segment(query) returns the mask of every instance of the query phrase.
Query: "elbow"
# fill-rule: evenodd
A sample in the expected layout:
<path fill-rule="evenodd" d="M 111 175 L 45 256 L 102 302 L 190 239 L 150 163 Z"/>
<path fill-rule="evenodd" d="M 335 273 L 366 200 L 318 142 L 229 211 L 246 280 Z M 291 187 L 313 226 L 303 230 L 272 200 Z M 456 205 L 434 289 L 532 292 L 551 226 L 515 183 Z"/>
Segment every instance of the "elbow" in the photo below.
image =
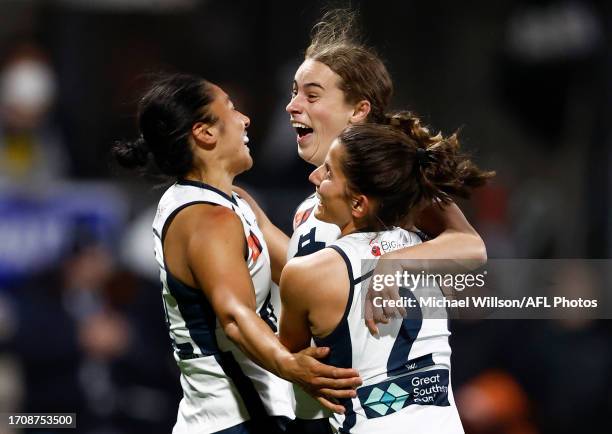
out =
<path fill-rule="evenodd" d="M 242 309 L 239 307 L 236 308 L 217 313 L 217 318 L 222 329 L 228 338 L 234 343 L 238 344 L 242 341 L 241 325 L 246 321 L 248 322 L 247 316 L 249 312 L 245 312 L 246 308 Z"/>
<path fill-rule="evenodd" d="M 241 336 L 240 329 L 236 321 L 229 321 L 224 324 L 222 324 L 222 328 L 224 332 L 229 339 L 236 344 L 239 344 L 241 341 Z"/>

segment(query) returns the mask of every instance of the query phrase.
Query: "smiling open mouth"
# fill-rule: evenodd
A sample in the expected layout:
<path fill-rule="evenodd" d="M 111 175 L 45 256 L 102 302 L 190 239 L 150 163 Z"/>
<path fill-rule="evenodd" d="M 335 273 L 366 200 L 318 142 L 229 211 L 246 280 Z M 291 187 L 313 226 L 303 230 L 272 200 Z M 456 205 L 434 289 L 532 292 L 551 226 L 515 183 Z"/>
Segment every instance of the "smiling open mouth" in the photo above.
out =
<path fill-rule="evenodd" d="M 304 124 L 297 122 L 292 122 L 292 125 L 296 132 L 298 136 L 298 138 L 301 138 L 313 132 L 312 128 Z"/>

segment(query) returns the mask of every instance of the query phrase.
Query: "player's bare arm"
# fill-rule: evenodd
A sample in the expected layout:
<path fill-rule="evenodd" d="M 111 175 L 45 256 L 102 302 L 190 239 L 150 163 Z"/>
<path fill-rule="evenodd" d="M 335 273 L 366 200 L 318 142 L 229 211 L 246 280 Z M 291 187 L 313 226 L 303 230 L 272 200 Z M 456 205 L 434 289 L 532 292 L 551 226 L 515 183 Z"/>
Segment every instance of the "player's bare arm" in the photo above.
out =
<path fill-rule="evenodd" d="M 282 303 L 280 327 L 280 340 L 291 351 L 299 351 L 309 346 L 312 336 L 325 336 L 333 330 L 341 319 L 347 302 L 349 289 L 346 268 L 342 260 L 337 253 L 330 249 L 324 249 L 319 252 L 290 260 L 283 272 L 280 285 Z M 355 395 L 339 393 L 329 389 L 326 393 L 340 399 Z M 329 408 L 337 406 L 324 397 L 316 397 L 321 404 Z"/>
<path fill-rule="evenodd" d="M 482 239 L 466 218 L 459 207 L 454 202 L 447 205 L 432 204 L 421 211 L 417 217 L 416 226 L 434 239 L 420 245 L 428 248 L 421 247 L 424 259 L 446 259 L 469 260 L 470 264 L 481 265 L 485 263 L 487 259 L 486 247 Z M 432 241 L 435 246 L 435 253 L 430 249 Z M 414 246 L 418 251 L 420 246 Z"/>

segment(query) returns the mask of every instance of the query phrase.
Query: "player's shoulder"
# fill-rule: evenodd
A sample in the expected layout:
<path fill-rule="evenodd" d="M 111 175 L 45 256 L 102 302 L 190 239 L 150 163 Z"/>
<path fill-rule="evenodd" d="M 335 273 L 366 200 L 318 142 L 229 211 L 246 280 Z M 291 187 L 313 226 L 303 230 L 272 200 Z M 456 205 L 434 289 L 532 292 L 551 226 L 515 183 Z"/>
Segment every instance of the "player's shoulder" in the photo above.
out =
<path fill-rule="evenodd" d="M 324 248 L 314 253 L 299 257 L 295 257 L 288 261 L 283 270 L 283 274 L 298 274 L 302 275 L 304 279 L 311 280 L 316 280 L 321 278 L 327 274 L 332 273 L 341 268 L 342 264 L 342 260 L 332 249 Z"/>
<path fill-rule="evenodd" d="M 242 224 L 238 216 L 232 209 L 214 204 L 202 203 L 197 203 L 186 207 L 178 212 L 174 218 L 173 225 L 177 225 L 183 228 L 188 233 L 193 235 L 204 234 L 208 236 L 215 235 L 221 235 L 227 231 L 237 230 L 242 228 Z"/>
<path fill-rule="evenodd" d="M 331 249 L 326 248 L 316 252 L 305 256 L 293 258 L 287 262 L 283 270 L 281 280 L 281 286 L 293 288 L 298 291 L 302 289 L 306 289 L 310 290 L 315 287 L 323 287 L 328 282 L 332 282 L 338 275 L 342 275 L 344 264 L 342 258 L 335 252 Z"/>
<path fill-rule="evenodd" d="M 288 261 L 287 266 L 294 267 L 300 269 L 308 269 L 314 267 L 321 269 L 331 262 L 333 263 L 336 260 L 337 256 L 332 249 L 325 248 L 311 254 L 299 257 L 295 257 Z"/>

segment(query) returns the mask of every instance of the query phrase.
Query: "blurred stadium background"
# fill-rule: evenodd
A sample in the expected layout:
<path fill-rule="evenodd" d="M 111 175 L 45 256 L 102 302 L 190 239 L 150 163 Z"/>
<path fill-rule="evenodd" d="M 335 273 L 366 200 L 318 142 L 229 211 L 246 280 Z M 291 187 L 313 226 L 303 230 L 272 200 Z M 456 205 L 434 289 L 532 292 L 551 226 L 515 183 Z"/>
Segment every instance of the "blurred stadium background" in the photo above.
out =
<path fill-rule="evenodd" d="M 252 122 L 249 132 L 255 167 L 237 180 L 258 198 L 274 222 L 289 232 L 293 208 L 313 189 L 307 183 L 308 166 L 297 157 L 295 138 L 284 109 L 289 99 L 292 78 L 307 44 L 309 31 L 326 2 L 177 0 L 0 0 L 0 412 L 77 412 L 79 433 L 167 433 L 172 427 L 181 392 L 164 323 L 149 226 L 162 188 L 112 167 L 108 152 L 114 140 L 135 137 L 134 107 L 149 71 L 195 72 L 221 85 Z M 612 5 L 609 1 L 530 0 L 470 1 L 358 1 L 367 40 L 386 60 L 397 87 L 393 106 L 418 111 L 434 128 L 449 132 L 460 128 L 464 145 L 476 154 L 480 165 L 498 171 L 496 182 L 460 205 L 486 241 L 490 258 L 609 258 L 611 253 Z M 521 321 L 453 322 L 454 390 L 467 434 L 503 433 L 510 434 L 610 432 L 612 404 L 612 329 L 610 321 Z"/>

